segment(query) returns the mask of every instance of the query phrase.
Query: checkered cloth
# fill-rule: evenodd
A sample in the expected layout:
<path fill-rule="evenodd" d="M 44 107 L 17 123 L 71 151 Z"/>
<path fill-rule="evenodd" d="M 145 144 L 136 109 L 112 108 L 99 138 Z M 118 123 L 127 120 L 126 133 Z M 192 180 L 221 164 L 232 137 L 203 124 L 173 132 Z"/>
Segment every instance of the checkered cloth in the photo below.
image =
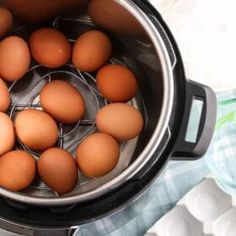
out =
<path fill-rule="evenodd" d="M 206 155 L 202 159 L 195 161 L 170 161 L 166 171 L 154 182 L 149 190 L 144 195 L 140 201 L 142 203 L 137 203 L 114 215 L 95 222 L 80 227 L 81 236 L 93 236 L 91 235 L 102 236 L 108 235 L 111 236 L 139 236 L 144 235 L 147 230 L 159 219 L 174 206 L 177 201 L 179 200 L 191 189 L 208 174 L 210 173 L 207 163 L 208 158 L 213 155 L 214 149 L 214 145 L 220 137 L 219 136 L 217 131 L 225 129 L 227 127 L 227 123 L 234 121 L 234 117 L 231 112 L 236 111 L 236 90 L 217 94 L 218 102 L 218 120 L 215 133 L 210 147 Z"/>

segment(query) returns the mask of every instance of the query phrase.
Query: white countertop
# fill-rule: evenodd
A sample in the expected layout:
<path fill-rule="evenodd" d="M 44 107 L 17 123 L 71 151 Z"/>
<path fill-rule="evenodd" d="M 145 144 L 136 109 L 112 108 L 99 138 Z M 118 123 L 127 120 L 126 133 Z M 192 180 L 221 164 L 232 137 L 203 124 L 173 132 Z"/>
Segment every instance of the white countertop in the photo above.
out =
<path fill-rule="evenodd" d="M 210 86 L 217 92 L 236 88 L 236 57 L 236 25 L 235 0 L 169 0 L 149 0 L 159 11 L 169 26 L 179 46 L 185 66 L 187 77 L 191 79 Z"/>

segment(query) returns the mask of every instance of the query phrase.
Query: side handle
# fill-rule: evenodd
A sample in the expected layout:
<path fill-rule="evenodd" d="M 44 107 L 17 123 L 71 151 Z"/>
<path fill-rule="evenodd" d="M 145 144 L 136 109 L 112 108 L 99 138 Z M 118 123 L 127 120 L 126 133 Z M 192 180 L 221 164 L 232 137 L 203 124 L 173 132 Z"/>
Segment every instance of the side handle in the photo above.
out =
<path fill-rule="evenodd" d="M 174 150 L 172 157 L 173 160 L 192 160 L 197 159 L 203 156 L 206 152 L 210 144 L 213 134 L 215 126 L 216 120 L 216 96 L 214 92 L 208 87 L 193 81 L 186 81 L 186 89 L 185 108 L 184 115 L 182 121 L 180 132 L 173 150 Z"/>

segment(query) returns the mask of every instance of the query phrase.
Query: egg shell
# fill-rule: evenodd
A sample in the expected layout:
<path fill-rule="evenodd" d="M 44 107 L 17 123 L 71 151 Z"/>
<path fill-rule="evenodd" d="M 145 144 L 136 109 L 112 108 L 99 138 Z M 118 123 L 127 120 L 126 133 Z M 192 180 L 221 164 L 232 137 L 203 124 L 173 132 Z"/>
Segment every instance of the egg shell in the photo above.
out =
<path fill-rule="evenodd" d="M 96 124 L 99 131 L 112 135 L 114 137 L 119 140 L 129 140 L 134 138 L 139 135 L 143 128 L 144 122 L 143 118 L 141 114 L 138 110 L 131 106 L 127 104 L 121 103 L 114 103 L 108 105 L 104 107 L 97 113 L 96 118 Z"/>
<path fill-rule="evenodd" d="M 4 79 L 8 81 L 15 81 L 20 79 L 24 76 L 28 69 L 30 65 L 31 59 L 30 52 L 27 43 L 21 38 L 17 36 L 11 36 L 4 39 L 0 42 L 0 76 Z"/>
<path fill-rule="evenodd" d="M 12 10 L 16 16 L 20 18 L 24 21 L 26 21 L 32 23 L 38 23 L 42 21 L 49 20 L 49 19 L 57 16 L 60 12 L 64 11 L 69 8 L 76 7 L 81 4 L 84 0 L 55 0 L 57 1 L 48 0 L 4 0 L 4 4 Z"/>
<path fill-rule="evenodd" d="M 32 109 L 28 109 L 18 113 L 15 119 L 15 128 L 17 136 L 21 141 L 23 143 L 30 148 L 36 151 L 41 151 L 51 147 L 56 143 L 58 136 L 58 131 L 56 122 L 46 113 L 42 111 Z"/>
<path fill-rule="evenodd" d="M 136 37 L 145 37 L 146 35 L 145 31 L 141 25 L 135 17 L 124 7 L 120 3 L 116 1 L 106 0 L 91 0 L 90 2 L 89 0 L 88 10 L 88 14 L 91 18 L 94 23 L 100 27 L 105 29 L 111 32 L 118 34 L 126 35 Z"/>
<path fill-rule="evenodd" d="M 81 171 L 86 175 L 90 177 L 99 177 L 103 176 L 107 174 L 114 169 L 118 162 L 119 158 L 119 145 L 115 139 L 111 136 L 107 134 L 103 133 L 96 133 L 87 137 L 78 147 L 76 152 L 76 156 L 77 162 Z"/>
<path fill-rule="evenodd" d="M 10 98 L 10 94 L 6 85 L 4 81 L 0 79 L 0 112 L 5 112 L 8 108 L 10 104 L 11 100 Z"/>
<path fill-rule="evenodd" d="M 103 32 L 95 30 L 91 30 L 82 34 L 76 41 L 74 45 L 72 57 L 72 60 L 75 67 L 81 71 L 93 72 L 95 71 L 105 64 L 111 56 L 112 54 L 112 44 L 109 38 Z"/>
<path fill-rule="evenodd" d="M 11 12 L 6 8 L 2 7 L 0 7 L 0 37 L 2 36 L 9 31 L 13 23 L 13 16 Z"/>
<path fill-rule="evenodd" d="M 27 153 L 23 151 L 11 151 L 0 157 L 0 186 L 12 191 L 19 191 L 24 189 L 30 185 L 34 179 L 36 170 L 36 165 L 34 160 L 32 156 Z"/>
<path fill-rule="evenodd" d="M 69 61 L 71 54 L 71 47 L 69 42 L 65 35 L 59 31 L 49 28 L 41 28 L 43 29 L 39 29 L 32 33 L 32 34 L 29 41 L 30 43 L 30 47 L 33 58 L 40 64 L 41 64 L 46 67 L 51 68 L 56 68 L 60 67 L 64 65 Z"/>
<path fill-rule="evenodd" d="M 0 156 L 9 151 L 12 149 L 15 143 L 15 136 L 13 123 L 9 116 L 4 113 L 0 112 Z"/>
<path fill-rule="evenodd" d="M 72 190 L 75 186 L 77 182 L 78 178 L 78 172 L 76 163 L 70 153 L 62 149 L 58 148 L 51 148 L 42 153 L 38 161 L 38 172 L 41 178 L 45 183 L 47 185 L 55 191 L 60 194 L 63 194 L 68 192 Z"/>
<path fill-rule="evenodd" d="M 69 83 L 65 81 L 59 80 L 55 80 L 45 85 L 40 94 L 40 102 L 44 110 L 52 116 L 56 120 L 67 124 L 74 123 L 80 120 L 84 114 L 85 108 L 84 100 L 79 91 L 73 86 Z"/>
<path fill-rule="evenodd" d="M 98 72 L 96 76 L 96 81 L 97 87 L 100 93 L 108 100 L 112 102 L 126 102 L 133 98 L 136 95 L 138 87 L 136 78 L 134 74 L 131 70 L 124 66 L 120 65 L 114 65 L 110 64 L 112 65 L 107 65 L 101 68 Z"/>

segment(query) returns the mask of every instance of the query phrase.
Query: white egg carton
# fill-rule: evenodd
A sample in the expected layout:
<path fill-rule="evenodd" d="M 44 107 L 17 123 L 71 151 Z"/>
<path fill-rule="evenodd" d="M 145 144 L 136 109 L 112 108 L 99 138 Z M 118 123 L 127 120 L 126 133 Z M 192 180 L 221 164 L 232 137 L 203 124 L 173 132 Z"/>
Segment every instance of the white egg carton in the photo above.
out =
<path fill-rule="evenodd" d="M 218 185 L 213 177 L 206 177 L 200 184 L 195 187 L 180 200 L 173 209 L 152 226 L 145 235 L 146 236 L 221 236 L 236 236 L 236 199 L 222 190 Z"/>

